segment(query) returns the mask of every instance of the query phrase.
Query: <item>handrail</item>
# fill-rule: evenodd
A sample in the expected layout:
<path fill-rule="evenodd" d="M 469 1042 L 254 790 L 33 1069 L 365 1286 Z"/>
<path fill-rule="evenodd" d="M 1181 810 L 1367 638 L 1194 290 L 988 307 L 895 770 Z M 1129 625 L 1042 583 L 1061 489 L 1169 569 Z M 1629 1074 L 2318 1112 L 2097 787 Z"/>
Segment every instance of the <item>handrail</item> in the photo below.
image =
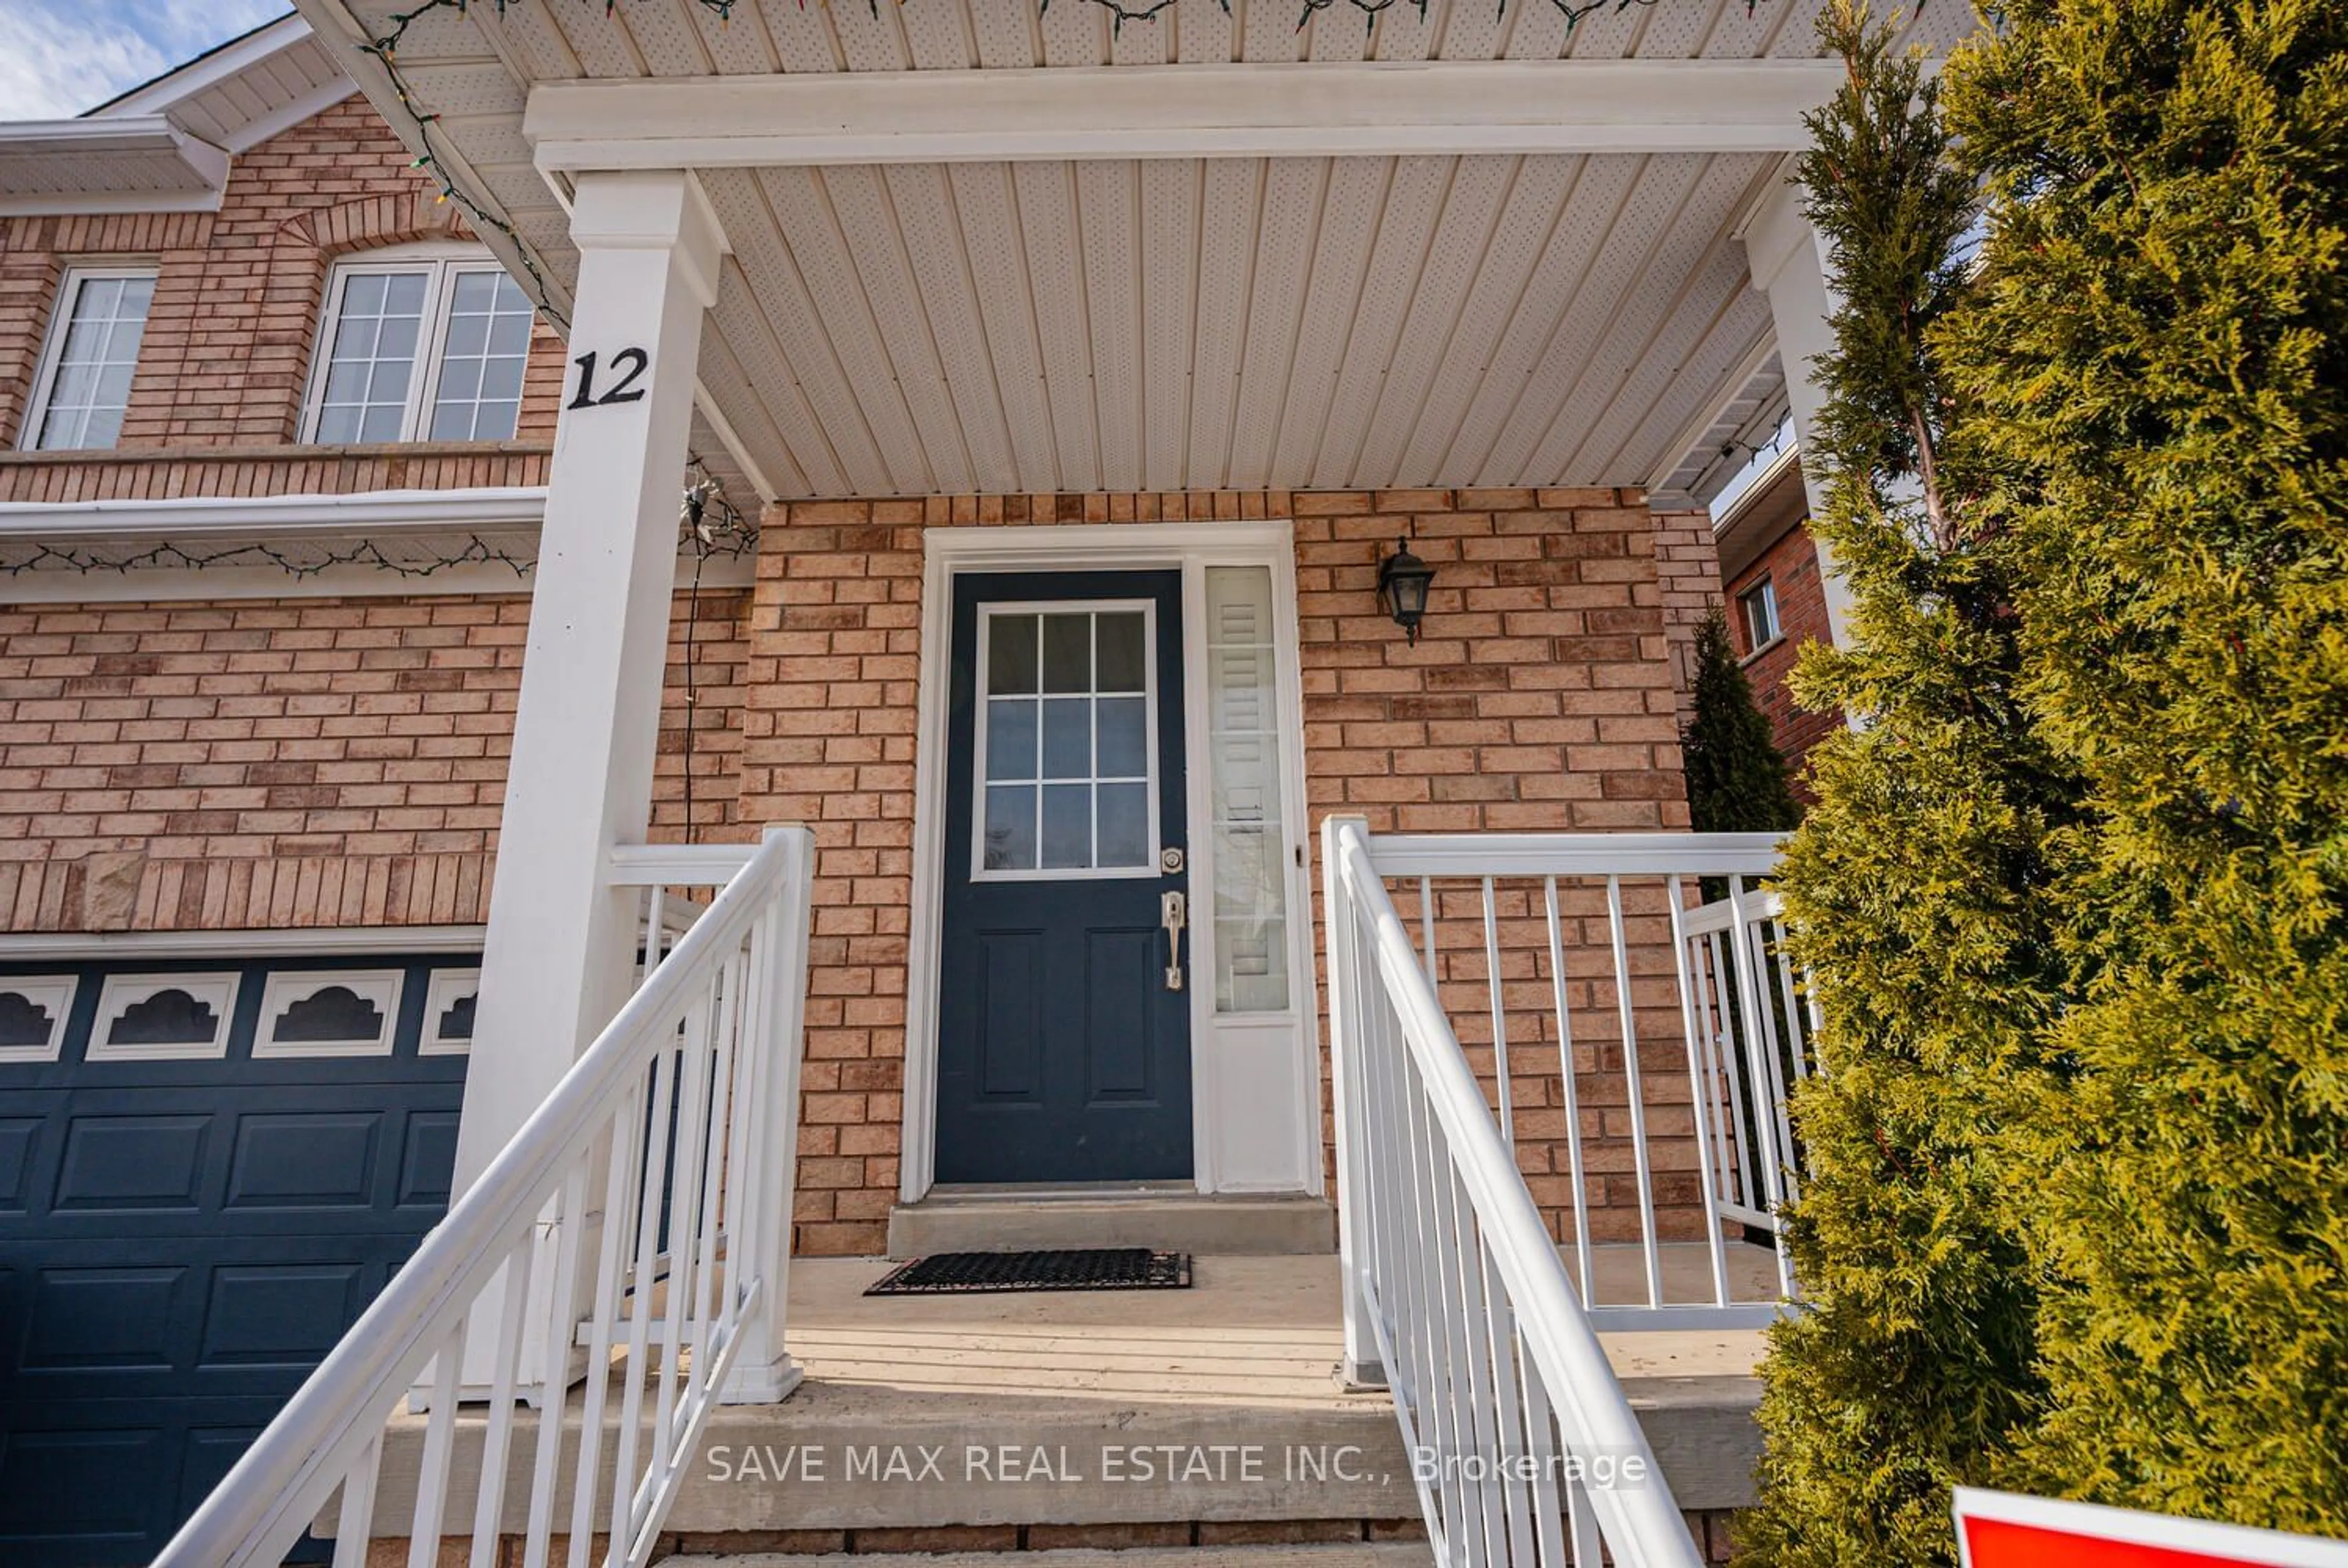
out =
<path fill-rule="evenodd" d="M 1579 1300 L 1482 1091 L 1469 1070 L 1442 1005 L 1383 886 L 1359 824 L 1334 820 L 1328 828 L 1332 882 L 1344 881 L 1348 908 L 1368 929 L 1375 966 L 1374 979 L 1391 1005 L 1424 1098 L 1471 1212 L 1453 1223 L 1472 1227 L 1506 1299 L 1501 1311 L 1536 1368 L 1570 1455 L 1590 1461 L 1604 1456 L 1644 1484 L 1576 1487 L 1591 1506 L 1598 1536 L 1622 1568 L 1700 1568 L 1701 1562 L 1644 1435 Z M 1496 1547 L 1495 1533 L 1541 1541 L 1556 1529 L 1556 1520 L 1503 1518 L 1504 1530 L 1478 1536 L 1440 1528 L 1437 1508 L 1430 1508 L 1430 1527 L 1452 1563 L 1505 1561 L 1476 1549 Z M 1396 1389 L 1398 1410 L 1410 1392 L 1426 1400 L 1444 1397 L 1432 1377 L 1414 1389 L 1406 1375 Z M 1372 1160 L 1399 1161 L 1403 1152 L 1372 1146 L 1363 1152 Z M 1507 1434 L 1497 1433 L 1496 1461 L 1509 1460 Z M 1506 1403 L 1503 1378 L 1489 1380 L 1498 1403 Z M 1579 1549 L 1551 1561 L 1581 1563 Z M 1374 1294 L 1397 1281 L 1369 1281 Z M 1333 916 L 1331 941 L 1340 940 Z"/>
<path fill-rule="evenodd" d="M 550 1532 L 566 1355 L 583 1285 L 593 1284 L 606 1363 L 621 1311 L 631 1313 L 613 1559 L 641 1563 L 646 1502 L 663 1512 L 676 1478 L 627 1475 L 645 1374 L 653 1371 L 653 1313 L 666 1312 L 650 1455 L 679 1463 L 736 1359 L 747 1354 L 771 1383 L 788 1361 L 781 1348 L 782 1263 L 776 1239 L 787 1234 L 808 919 L 809 834 L 794 827 L 771 833 L 410 1258 L 159 1556 L 156 1568 L 277 1563 L 337 1488 L 345 1489 L 337 1562 L 365 1550 L 386 1416 L 428 1367 L 434 1371 L 421 1461 L 416 1536 L 438 1535 L 467 1324 L 497 1336 L 476 1520 L 474 1562 L 494 1550 L 502 1513 L 504 1442 L 516 1397 L 542 1396 L 540 1450 L 531 1494 L 531 1561 L 542 1563 Z M 664 1304 L 629 1284 L 629 1255 L 671 1258 Z M 580 1522 L 596 1475 L 592 1440 L 581 1444 Z M 672 1385 L 685 1339 L 700 1351 L 683 1397 Z M 591 1374 L 586 1391 L 591 1422 L 601 1413 L 604 1380 Z M 589 1232 L 601 1231 L 600 1260 L 584 1257 Z M 586 1536 L 573 1531 L 572 1561 L 586 1552 Z M 526 1343 L 546 1365 L 525 1365 Z"/>
<path fill-rule="evenodd" d="M 1781 839 L 1770 833 L 1568 833 L 1377 835 L 1371 848 L 1375 865 L 1382 875 L 1405 877 L 1483 876 L 1503 866 L 1510 876 L 1766 876 L 1776 869 Z"/>
<path fill-rule="evenodd" d="M 1584 1309 L 1599 1330 L 1758 1328 L 1782 1315 L 1797 1293 L 1787 1255 L 1774 1244 L 1778 1213 L 1797 1184 L 1799 1152 L 1786 1108 L 1790 1086 L 1806 1073 L 1817 1021 L 1787 950 L 1781 903 L 1759 880 L 1775 871 L 1778 845 L 1768 834 L 1370 834 L 1363 823 L 1359 839 L 1492 1096 L 1503 1140 L 1517 1143 L 1519 1105 L 1532 1112 L 1526 1136 L 1549 1144 L 1547 1167 L 1563 1179 L 1541 1198 L 1572 1251 L 1568 1260 Z M 1375 1380 L 1362 1331 L 1349 1331 L 1349 1364 Z M 1636 1243 L 1616 1239 L 1635 1217 Z"/>

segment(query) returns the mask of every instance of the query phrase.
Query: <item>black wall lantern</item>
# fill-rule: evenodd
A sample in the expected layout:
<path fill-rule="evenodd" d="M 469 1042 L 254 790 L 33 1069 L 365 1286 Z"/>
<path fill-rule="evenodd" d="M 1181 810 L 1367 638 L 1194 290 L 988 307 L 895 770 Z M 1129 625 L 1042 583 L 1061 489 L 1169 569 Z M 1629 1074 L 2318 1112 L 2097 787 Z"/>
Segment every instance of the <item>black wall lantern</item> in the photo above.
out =
<path fill-rule="evenodd" d="M 1436 571 L 1406 548 L 1406 539 L 1398 538 L 1396 551 L 1380 562 L 1377 583 L 1377 599 L 1415 645 L 1426 606 L 1428 589 Z"/>

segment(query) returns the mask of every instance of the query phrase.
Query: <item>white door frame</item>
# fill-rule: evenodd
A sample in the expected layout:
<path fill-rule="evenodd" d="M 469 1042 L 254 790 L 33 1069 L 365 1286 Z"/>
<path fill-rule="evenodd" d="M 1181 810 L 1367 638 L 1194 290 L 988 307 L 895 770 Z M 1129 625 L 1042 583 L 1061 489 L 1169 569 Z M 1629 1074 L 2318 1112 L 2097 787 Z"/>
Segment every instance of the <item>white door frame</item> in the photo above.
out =
<path fill-rule="evenodd" d="M 1181 572 L 1190 904 L 1191 1042 L 1195 1180 L 1200 1192 L 1322 1192 L 1320 1072 L 1303 774 L 1303 715 L 1292 522 L 1279 521 L 944 528 L 925 528 L 912 870 L 900 1197 L 916 1203 L 933 1184 L 947 758 L 948 698 L 953 578 L 970 571 L 1178 569 Z M 1203 573 L 1212 566 L 1262 566 L 1272 569 L 1275 636 L 1286 660 L 1277 682 L 1282 739 L 1282 785 L 1289 867 L 1290 1007 L 1284 1013 L 1223 1016 L 1215 1012 L 1211 783 L 1206 747 L 1209 723 Z M 1262 1151 L 1254 1170 L 1240 1169 L 1218 1132 L 1230 1127 L 1232 1102 L 1253 1102 L 1259 1113 L 1270 1082 L 1238 1081 L 1236 1063 L 1268 1065 L 1289 1102 L 1277 1115 L 1289 1146 Z M 1285 1062 L 1262 1063 L 1261 1053 L 1284 1048 Z"/>

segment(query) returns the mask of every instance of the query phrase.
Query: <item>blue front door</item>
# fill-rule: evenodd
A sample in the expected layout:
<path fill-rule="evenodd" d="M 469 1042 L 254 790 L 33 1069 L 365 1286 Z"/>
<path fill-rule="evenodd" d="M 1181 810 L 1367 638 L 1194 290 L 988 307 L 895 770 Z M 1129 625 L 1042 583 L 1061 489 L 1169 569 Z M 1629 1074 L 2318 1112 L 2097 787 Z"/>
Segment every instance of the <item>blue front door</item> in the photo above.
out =
<path fill-rule="evenodd" d="M 1193 1173 L 1187 925 L 1170 931 L 1169 903 L 1187 900 L 1180 575 L 1176 570 L 963 575 L 953 579 L 935 1173 L 941 1183 L 1097 1183 L 1187 1179 Z"/>

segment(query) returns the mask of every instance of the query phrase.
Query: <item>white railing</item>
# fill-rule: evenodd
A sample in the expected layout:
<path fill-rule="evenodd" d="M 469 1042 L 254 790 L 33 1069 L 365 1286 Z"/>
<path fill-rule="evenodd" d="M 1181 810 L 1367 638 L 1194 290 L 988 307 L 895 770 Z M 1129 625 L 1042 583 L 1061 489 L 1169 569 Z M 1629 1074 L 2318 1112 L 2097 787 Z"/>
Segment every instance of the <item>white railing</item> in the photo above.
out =
<path fill-rule="evenodd" d="M 406 1537 L 410 1564 L 438 1564 L 443 1537 L 469 1536 L 472 1568 L 516 1560 L 541 1568 L 557 1552 L 568 1564 L 646 1563 L 713 1404 L 779 1399 L 798 1380 L 784 1337 L 809 902 L 809 834 L 775 829 L 757 849 L 631 849 L 615 854 L 611 883 L 644 888 L 647 974 L 632 998 L 159 1557 L 157 1568 L 272 1568 L 329 1506 L 338 1568 L 367 1563 L 374 1536 Z M 685 900 L 661 890 L 716 879 L 726 885 L 672 944 Z M 485 1390 L 460 1382 L 467 1365 L 488 1370 Z M 451 1473 L 461 1434 L 472 1481 Z M 466 1357 L 466 1337 L 486 1334 L 490 1353 Z"/>
<path fill-rule="evenodd" d="M 1774 866 L 1773 842 L 1762 835 L 1372 836 L 1360 820 L 1333 819 L 1324 827 L 1326 914 L 1348 1374 L 1391 1387 L 1431 1536 L 1447 1568 L 1554 1564 L 1692 1568 L 1700 1559 L 1597 1337 L 1599 1327 L 1732 1326 L 1773 1317 L 1792 1284 L 1775 1248 L 1735 1244 L 1768 1282 L 1762 1301 L 1740 1302 L 1729 1262 L 1729 1225 L 1771 1230 L 1782 1186 L 1772 1163 L 1791 1150 L 1768 1041 L 1799 1045 L 1807 1020 L 1772 1015 L 1761 978 L 1781 968 L 1773 906 L 1743 883 Z M 1688 1069 L 1682 1093 L 1642 1075 L 1641 1040 L 1658 1044 L 1657 1016 L 1676 1019 Z M 1606 1262 L 1629 1262 L 1634 1306 L 1598 1306 Z M 1524 1173 L 1560 1164 L 1566 1192 L 1546 1217 Z M 1701 1287 L 1674 1303 L 1665 1285 L 1681 1260 L 1702 1265 Z M 1610 1248 L 1593 1233 L 1633 1212 L 1638 1243 Z M 1488 1092 L 1454 1025 L 1457 1013 L 1488 1059 Z M 1418 907 L 1418 947 L 1387 886 L 1392 878 Z M 1692 1201 L 1662 1203 L 1658 1178 L 1684 1176 Z M 1698 878 L 1717 878 L 1720 907 L 1694 904 Z M 1533 1046 L 1554 1051 L 1554 1071 L 1527 1071 Z M 1620 1174 L 1630 1182 L 1593 1203 L 1592 1182 Z M 1483 1008 L 1447 1009 L 1473 989 Z M 1569 1271 L 1552 1220 L 1575 1256 Z"/>

